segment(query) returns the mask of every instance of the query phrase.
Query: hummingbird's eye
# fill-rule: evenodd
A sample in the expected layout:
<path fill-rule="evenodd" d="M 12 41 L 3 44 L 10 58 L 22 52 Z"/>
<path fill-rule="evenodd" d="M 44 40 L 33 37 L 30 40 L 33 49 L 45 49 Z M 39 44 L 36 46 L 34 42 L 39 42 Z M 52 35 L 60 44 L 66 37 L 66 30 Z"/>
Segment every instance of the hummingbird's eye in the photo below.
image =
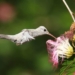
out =
<path fill-rule="evenodd" d="M 43 30 L 46 31 L 46 29 Z"/>

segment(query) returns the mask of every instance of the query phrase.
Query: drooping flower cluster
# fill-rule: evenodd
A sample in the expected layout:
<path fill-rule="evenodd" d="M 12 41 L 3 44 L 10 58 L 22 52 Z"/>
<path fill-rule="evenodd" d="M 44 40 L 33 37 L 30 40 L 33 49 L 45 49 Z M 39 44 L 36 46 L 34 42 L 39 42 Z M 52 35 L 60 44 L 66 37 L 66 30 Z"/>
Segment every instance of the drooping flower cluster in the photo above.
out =
<path fill-rule="evenodd" d="M 65 58 L 70 58 L 73 54 L 73 47 L 70 45 L 69 40 L 68 38 L 64 36 L 62 36 L 58 37 L 55 41 L 51 40 L 49 40 L 46 42 L 49 56 L 50 58 L 50 60 L 53 64 L 53 66 L 57 67 L 59 63 L 59 57 L 63 59 L 62 60 Z"/>
<path fill-rule="evenodd" d="M 46 43 L 49 56 L 50 59 L 49 59 L 53 64 L 53 66 L 57 67 L 59 63 L 59 58 L 61 58 L 63 62 L 64 58 L 68 58 L 66 59 L 70 58 L 74 53 L 75 55 L 74 49 L 73 51 L 73 47 L 75 47 L 75 22 L 73 23 L 72 24 L 69 30 L 64 33 L 63 35 L 56 38 L 54 39 L 56 40 L 48 40 Z M 72 43 L 72 45 L 71 45 L 69 41 L 73 42 Z"/>

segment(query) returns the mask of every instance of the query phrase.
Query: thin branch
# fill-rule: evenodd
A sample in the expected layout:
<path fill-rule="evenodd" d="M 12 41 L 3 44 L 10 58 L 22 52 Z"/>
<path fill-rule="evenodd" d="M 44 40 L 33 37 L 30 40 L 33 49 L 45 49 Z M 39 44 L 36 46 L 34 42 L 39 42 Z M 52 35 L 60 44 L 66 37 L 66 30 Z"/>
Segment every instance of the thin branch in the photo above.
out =
<path fill-rule="evenodd" d="M 75 19 L 73 14 L 71 10 L 65 0 L 62 0 L 69 12 L 74 22 L 75 22 Z"/>

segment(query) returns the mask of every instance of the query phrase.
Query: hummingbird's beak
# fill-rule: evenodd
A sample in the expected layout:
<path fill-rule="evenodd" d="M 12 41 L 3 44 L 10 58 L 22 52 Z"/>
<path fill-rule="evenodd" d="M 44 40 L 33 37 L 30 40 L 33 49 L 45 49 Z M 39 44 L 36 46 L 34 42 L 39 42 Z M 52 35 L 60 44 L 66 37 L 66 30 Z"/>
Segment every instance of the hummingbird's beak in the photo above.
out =
<path fill-rule="evenodd" d="M 50 33 L 48 33 L 48 35 L 54 38 L 55 40 L 56 38 L 56 37 Z"/>

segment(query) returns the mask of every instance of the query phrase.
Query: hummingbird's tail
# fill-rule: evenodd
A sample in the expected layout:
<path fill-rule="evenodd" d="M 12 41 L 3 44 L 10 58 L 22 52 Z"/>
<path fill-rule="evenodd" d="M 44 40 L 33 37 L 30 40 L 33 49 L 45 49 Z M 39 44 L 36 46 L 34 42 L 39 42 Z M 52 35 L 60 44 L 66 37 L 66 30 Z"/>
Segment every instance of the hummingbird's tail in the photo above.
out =
<path fill-rule="evenodd" d="M 0 39 L 4 39 L 11 40 L 13 39 L 13 35 L 12 35 L 0 34 Z"/>

